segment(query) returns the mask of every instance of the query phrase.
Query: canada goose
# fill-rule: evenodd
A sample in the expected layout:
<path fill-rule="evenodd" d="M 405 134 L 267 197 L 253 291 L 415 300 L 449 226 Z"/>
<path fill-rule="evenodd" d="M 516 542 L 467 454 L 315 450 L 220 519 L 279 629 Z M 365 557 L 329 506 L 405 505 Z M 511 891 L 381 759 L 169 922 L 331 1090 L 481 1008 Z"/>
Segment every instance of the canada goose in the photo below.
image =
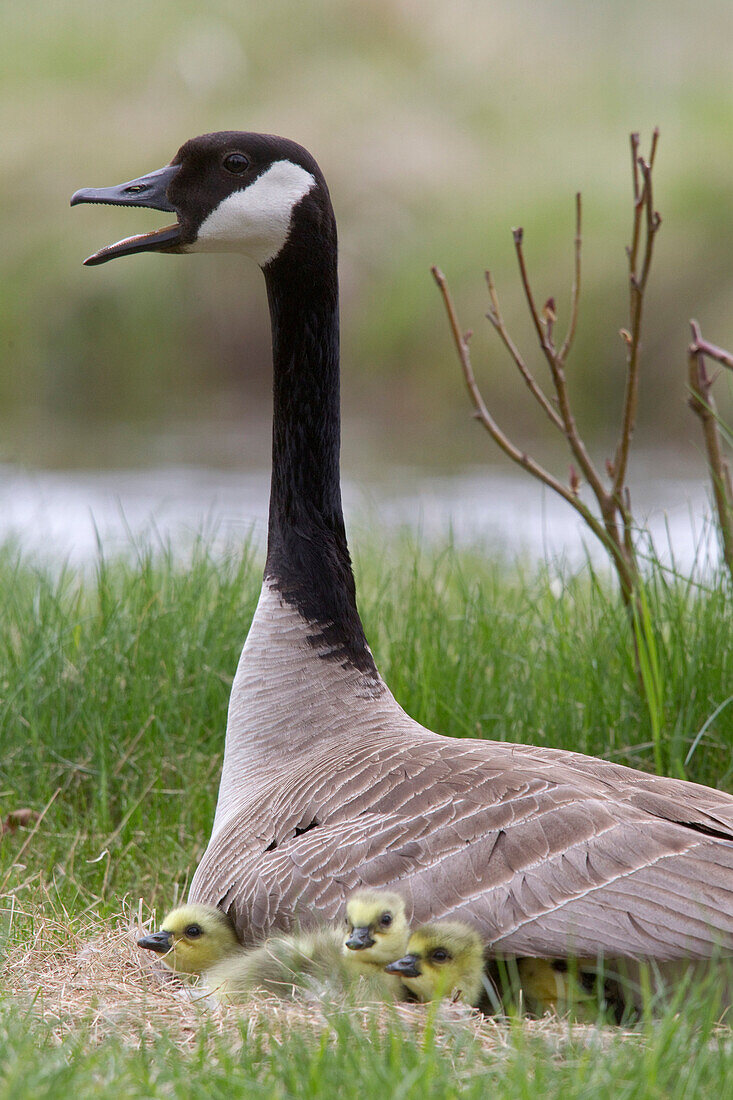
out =
<path fill-rule="evenodd" d="M 329 925 L 305 932 L 274 934 L 258 947 L 241 950 L 237 955 L 227 957 L 206 971 L 205 977 L 207 986 L 220 997 L 229 1000 L 237 1000 L 248 996 L 255 990 L 262 990 L 281 997 L 290 997 L 299 991 L 343 993 L 355 988 L 355 975 L 344 966 L 339 931 Z M 367 995 L 369 999 L 381 996 L 376 988 L 387 989 L 386 981 L 371 983 Z"/>
<path fill-rule="evenodd" d="M 478 1007 L 485 1001 L 486 991 L 484 972 L 484 949 L 480 938 L 474 929 L 462 922 L 442 921 L 424 924 L 411 932 L 405 955 L 385 967 L 386 973 L 398 975 L 408 989 L 422 1002 L 444 997 L 460 997 L 469 1005 Z"/>
<path fill-rule="evenodd" d="M 339 477 L 339 338 L 336 227 L 326 182 L 312 155 L 294 142 L 269 135 L 225 131 L 198 137 L 185 143 L 167 167 L 120 186 L 78 191 L 71 202 L 150 206 L 176 215 L 172 225 L 104 247 L 85 262 L 94 265 L 135 252 L 237 251 L 255 260 L 264 272 L 272 324 L 274 376 L 273 463 L 267 555 L 262 592 L 232 686 L 220 789 L 211 839 L 192 881 L 190 900 L 218 905 L 231 915 L 243 943 L 281 928 L 337 917 L 349 893 L 360 886 L 398 888 L 407 901 L 407 919 L 467 918 L 496 953 L 504 956 L 700 958 L 733 951 L 733 797 L 715 789 L 648 774 L 574 752 L 488 740 L 448 738 L 424 729 L 402 710 L 378 673 L 360 621 L 342 514 Z M 379 176 L 379 150 L 374 151 L 374 178 Z"/>

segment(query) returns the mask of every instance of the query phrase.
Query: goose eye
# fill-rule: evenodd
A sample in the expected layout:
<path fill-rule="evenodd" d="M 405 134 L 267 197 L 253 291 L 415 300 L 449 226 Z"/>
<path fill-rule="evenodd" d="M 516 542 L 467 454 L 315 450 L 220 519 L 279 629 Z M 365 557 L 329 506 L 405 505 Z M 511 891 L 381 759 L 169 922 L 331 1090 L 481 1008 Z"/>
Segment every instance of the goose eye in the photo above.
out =
<path fill-rule="evenodd" d="M 441 962 L 446 961 L 450 957 L 448 951 L 442 948 L 438 948 L 433 952 L 432 957 L 434 961 Z"/>
<path fill-rule="evenodd" d="M 231 153 L 224 158 L 223 163 L 223 167 L 228 171 L 234 174 L 242 174 L 249 166 L 249 161 L 247 157 L 240 153 Z"/>
<path fill-rule="evenodd" d="M 187 938 L 196 938 L 202 935 L 202 929 L 199 925 L 194 923 L 189 925 L 185 928 L 184 932 Z"/>
<path fill-rule="evenodd" d="M 384 927 L 388 927 L 392 922 L 392 917 L 390 913 L 385 912 L 381 915 L 380 920 L 380 924 Z"/>

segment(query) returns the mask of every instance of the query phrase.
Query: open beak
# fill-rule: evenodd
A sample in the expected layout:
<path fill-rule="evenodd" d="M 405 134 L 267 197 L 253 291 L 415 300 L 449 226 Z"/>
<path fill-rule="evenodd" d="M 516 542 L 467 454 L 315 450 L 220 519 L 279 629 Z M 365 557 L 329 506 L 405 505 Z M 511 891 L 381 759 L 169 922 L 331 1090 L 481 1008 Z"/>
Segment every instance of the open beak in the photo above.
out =
<path fill-rule="evenodd" d="M 164 954 L 171 950 L 173 945 L 173 933 L 161 930 L 147 935 L 137 940 L 137 945 L 142 948 L 153 951 L 157 953 Z"/>
<path fill-rule="evenodd" d="M 408 954 L 400 959 L 390 963 L 385 968 L 386 972 L 413 978 L 420 976 L 422 972 L 418 956 L 414 954 Z"/>
<path fill-rule="evenodd" d="M 347 948 L 355 951 L 369 948 L 374 945 L 376 941 L 371 937 L 368 926 L 354 928 L 349 937 L 345 942 Z"/>
<path fill-rule="evenodd" d="M 147 175 L 117 186 L 96 189 L 92 188 L 77 190 L 71 199 L 71 206 L 86 203 L 146 207 L 168 212 L 177 212 L 166 196 L 168 187 L 179 170 L 180 165 L 169 165 Z M 126 238 L 99 250 L 84 261 L 85 265 L 101 264 L 119 256 L 145 251 L 175 251 L 180 241 L 181 225 L 177 222 L 159 230 Z"/>

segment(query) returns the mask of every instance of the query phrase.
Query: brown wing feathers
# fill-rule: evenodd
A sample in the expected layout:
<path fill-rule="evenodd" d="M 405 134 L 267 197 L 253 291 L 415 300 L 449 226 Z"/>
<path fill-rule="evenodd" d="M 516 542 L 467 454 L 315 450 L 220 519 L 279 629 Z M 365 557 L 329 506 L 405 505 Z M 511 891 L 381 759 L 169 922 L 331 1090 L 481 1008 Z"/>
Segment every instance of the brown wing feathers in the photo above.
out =
<path fill-rule="evenodd" d="M 572 950 L 580 955 L 616 952 L 627 957 L 708 957 L 718 946 L 733 951 L 733 828 L 728 829 L 728 797 L 708 788 L 652 777 L 587 757 L 484 742 L 430 742 L 370 751 L 325 781 L 318 766 L 301 784 L 278 797 L 271 809 L 287 834 L 271 852 L 241 853 L 246 823 L 240 815 L 217 838 L 206 867 L 208 896 L 231 905 L 240 930 L 248 939 L 265 933 L 272 924 L 308 923 L 313 910 L 328 918 L 337 916 L 348 892 L 360 884 L 397 887 L 412 907 L 414 920 L 453 916 L 470 920 L 499 953 L 557 956 Z M 288 834 L 288 821 L 302 818 L 304 805 L 319 823 L 303 835 Z M 404 758 L 404 766 L 394 767 L 394 755 Z"/>

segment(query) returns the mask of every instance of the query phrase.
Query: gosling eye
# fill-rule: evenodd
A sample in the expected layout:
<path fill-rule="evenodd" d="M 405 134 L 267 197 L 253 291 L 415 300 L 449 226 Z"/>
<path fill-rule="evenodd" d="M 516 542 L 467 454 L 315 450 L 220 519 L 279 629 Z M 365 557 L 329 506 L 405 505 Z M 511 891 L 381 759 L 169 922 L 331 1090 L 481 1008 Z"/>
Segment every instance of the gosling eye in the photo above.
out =
<path fill-rule="evenodd" d="M 194 939 L 199 937 L 204 933 L 200 925 L 196 923 L 193 923 L 185 927 L 184 932 L 185 936 L 190 939 Z"/>
<path fill-rule="evenodd" d="M 230 173 L 238 175 L 244 173 L 249 166 L 249 161 L 247 157 L 240 153 L 231 153 L 224 157 L 222 164 L 224 168 Z"/>
<path fill-rule="evenodd" d="M 384 912 L 381 916 L 379 920 L 380 925 L 384 927 L 389 927 L 391 924 L 393 919 L 391 914 L 388 912 Z"/>
<path fill-rule="evenodd" d="M 436 948 L 432 954 L 432 959 L 437 962 L 444 962 L 450 958 L 450 954 L 446 949 L 442 948 Z"/>

